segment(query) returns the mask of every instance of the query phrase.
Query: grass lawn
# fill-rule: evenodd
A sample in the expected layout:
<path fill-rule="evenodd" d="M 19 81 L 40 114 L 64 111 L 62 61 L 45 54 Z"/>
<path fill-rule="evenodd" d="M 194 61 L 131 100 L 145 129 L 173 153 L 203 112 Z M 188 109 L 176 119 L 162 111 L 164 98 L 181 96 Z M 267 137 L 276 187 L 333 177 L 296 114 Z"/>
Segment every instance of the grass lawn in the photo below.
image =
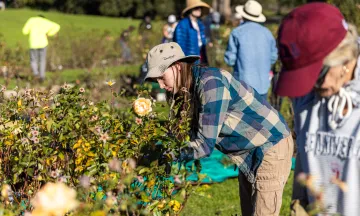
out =
<path fill-rule="evenodd" d="M 42 14 L 47 18 L 61 25 L 61 29 L 59 33 L 65 35 L 75 30 L 81 32 L 89 32 L 94 29 L 101 30 L 98 32 L 108 31 L 115 36 L 119 36 L 122 30 L 126 28 L 130 25 L 138 26 L 139 20 L 130 19 L 124 18 L 114 18 L 97 16 L 81 15 L 76 15 L 64 14 L 56 12 L 46 12 L 34 10 L 26 9 L 8 9 L 5 11 L 0 13 L 0 34 L 4 35 L 4 40 L 8 46 L 13 47 L 18 43 L 27 48 L 28 41 L 27 36 L 22 35 L 22 29 L 24 25 L 28 18 Z"/>
<path fill-rule="evenodd" d="M 130 25 L 138 26 L 139 20 L 128 19 L 124 18 L 113 18 L 96 16 L 80 15 L 72 15 L 55 12 L 47 12 L 25 9 L 8 9 L 0 14 L 0 35 L 4 35 L 1 39 L 10 47 L 16 47 L 16 43 L 27 48 L 28 41 L 27 36 L 22 35 L 22 28 L 28 18 L 40 14 L 61 25 L 60 35 L 74 35 L 73 32 L 81 34 L 85 34 L 95 29 L 100 32 L 107 31 L 114 36 L 119 36 L 122 30 L 126 28 Z M 193 194 L 181 215 L 195 216 L 200 215 L 241 215 L 240 210 L 237 179 L 228 179 L 225 182 L 211 185 L 205 196 L 197 194 Z M 120 74 L 136 75 L 139 73 L 140 65 L 136 64 L 134 65 L 124 65 L 116 67 L 100 68 L 92 70 L 90 75 L 100 79 L 95 81 L 100 81 L 112 79 L 117 81 Z M 47 72 L 47 80 L 43 85 L 56 84 L 60 85 L 65 82 L 74 83 L 89 72 L 83 69 L 72 69 L 59 72 Z M 290 215 L 289 208 L 291 199 L 291 195 L 293 176 L 292 172 L 285 189 L 283 199 L 283 203 L 280 215 Z M 25 88 L 28 81 L 12 79 L 8 85 L 8 89 L 14 88 L 17 84 L 21 88 Z M 278 25 L 272 24 L 274 33 Z M 0 77 L 0 85 L 4 83 L 3 77 Z M 161 107 L 160 110 L 166 112 L 167 107 Z M 157 21 L 156 25 L 162 24 Z"/>
<path fill-rule="evenodd" d="M 69 69 L 61 71 L 55 72 L 46 72 L 46 79 L 42 86 L 48 86 L 51 80 L 54 84 L 61 85 L 66 82 L 69 83 L 74 83 L 80 79 L 88 73 L 95 77 L 101 76 L 101 79 L 106 80 L 117 80 L 119 76 L 123 74 L 137 76 L 139 72 L 140 65 L 125 65 L 114 67 L 101 68 L 97 68 L 90 72 L 89 72 L 84 69 Z M 27 81 L 25 80 L 21 80 L 11 79 L 7 88 L 10 89 L 16 86 L 20 88 L 25 88 Z M 31 72 L 27 70 L 27 73 L 22 73 L 22 75 L 26 75 L 30 78 L 32 77 Z M 3 77 L 0 77 L 0 84 L 5 82 Z"/>
<path fill-rule="evenodd" d="M 235 216 L 241 216 L 240 206 L 239 191 L 238 186 L 238 182 L 237 177 L 233 179 L 229 179 L 222 183 L 216 184 L 211 185 L 211 186 L 206 193 L 211 197 L 205 196 L 201 196 L 197 194 L 193 194 L 188 201 L 186 206 L 181 215 L 186 216 L 195 216 L 199 215 L 210 216 L 214 215 Z M 293 171 L 292 171 L 289 178 L 284 190 L 282 206 L 280 214 L 282 216 L 290 216 L 290 206 L 292 189 L 293 175 Z"/>

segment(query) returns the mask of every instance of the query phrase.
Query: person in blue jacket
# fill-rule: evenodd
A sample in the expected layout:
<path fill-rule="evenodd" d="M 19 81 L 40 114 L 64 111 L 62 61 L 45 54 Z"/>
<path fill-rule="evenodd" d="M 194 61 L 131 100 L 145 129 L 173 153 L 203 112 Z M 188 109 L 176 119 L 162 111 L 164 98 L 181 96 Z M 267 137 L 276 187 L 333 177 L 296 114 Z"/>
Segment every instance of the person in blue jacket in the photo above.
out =
<path fill-rule="evenodd" d="M 200 63 L 208 64 L 207 63 L 206 46 L 206 42 L 205 27 L 200 18 L 203 12 L 202 10 L 207 9 L 208 11 L 211 7 L 207 4 L 199 0 L 187 0 L 187 6 L 182 12 L 183 19 L 179 22 L 175 30 L 174 37 L 174 42 L 178 43 L 186 55 L 196 55 L 200 56 Z"/>

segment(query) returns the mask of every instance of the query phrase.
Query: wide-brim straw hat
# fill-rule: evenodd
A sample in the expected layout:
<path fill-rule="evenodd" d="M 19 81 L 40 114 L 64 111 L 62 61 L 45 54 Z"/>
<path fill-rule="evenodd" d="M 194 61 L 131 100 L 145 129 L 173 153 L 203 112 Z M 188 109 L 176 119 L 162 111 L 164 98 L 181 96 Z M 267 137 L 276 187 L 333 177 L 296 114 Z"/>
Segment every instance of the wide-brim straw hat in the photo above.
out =
<path fill-rule="evenodd" d="M 246 2 L 244 6 L 237 6 L 235 9 L 236 13 L 240 13 L 238 14 L 243 18 L 250 20 L 250 21 L 259 22 L 261 23 L 266 21 L 266 17 L 262 14 L 262 8 L 261 4 L 254 0 L 250 0 Z"/>
<path fill-rule="evenodd" d="M 207 11 L 208 13 L 211 7 L 207 4 L 208 3 L 203 2 L 200 0 L 187 0 L 186 3 L 186 7 L 182 12 L 182 16 L 184 16 L 184 14 L 190 10 L 198 7 L 203 7 L 201 8 L 207 9 L 206 13 Z"/>

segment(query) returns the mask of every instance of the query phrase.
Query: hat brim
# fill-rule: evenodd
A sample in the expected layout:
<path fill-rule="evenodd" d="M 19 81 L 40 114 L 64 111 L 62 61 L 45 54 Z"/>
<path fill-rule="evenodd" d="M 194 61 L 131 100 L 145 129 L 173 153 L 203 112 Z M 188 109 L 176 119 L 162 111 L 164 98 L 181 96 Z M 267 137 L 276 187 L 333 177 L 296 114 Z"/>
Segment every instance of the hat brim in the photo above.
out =
<path fill-rule="evenodd" d="M 202 2 L 200 2 L 196 4 L 188 7 L 183 10 L 182 13 L 182 17 L 183 17 L 185 13 L 194 8 L 198 7 L 202 7 L 204 9 L 208 9 L 203 13 L 209 13 L 211 7 L 206 3 Z"/>
<path fill-rule="evenodd" d="M 318 61 L 316 62 L 301 68 L 293 70 L 287 70 L 283 69 L 280 73 L 278 81 L 275 88 L 275 93 L 281 96 L 295 97 L 299 97 L 304 96 L 312 91 L 315 85 L 319 75 L 323 66 L 323 61 Z"/>
<path fill-rule="evenodd" d="M 243 11 L 244 6 L 243 5 L 239 5 L 235 7 L 235 11 L 238 13 L 242 13 Z"/>
<path fill-rule="evenodd" d="M 180 62 L 184 62 L 193 63 L 200 59 L 200 56 L 194 55 L 188 55 L 190 56 L 181 57 L 170 62 L 166 66 L 164 70 L 164 71 L 159 70 L 159 68 L 157 67 L 150 69 L 147 73 L 143 81 L 146 81 L 152 79 L 157 78 L 162 76 L 166 69 L 174 63 L 180 61 Z"/>
<path fill-rule="evenodd" d="M 238 13 L 240 13 L 242 17 L 251 21 L 258 22 L 262 23 L 266 21 L 266 17 L 262 14 L 261 13 L 258 17 L 252 16 L 245 12 L 245 8 L 244 7 L 240 8 L 243 9 Z"/>
<path fill-rule="evenodd" d="M 242 5 L 237 6 L 235 8 L 235 12 L 234 17 L 237 19 L 242 19 L 243 18 L 242 15 L 242 11 L 244 6 Z"/>

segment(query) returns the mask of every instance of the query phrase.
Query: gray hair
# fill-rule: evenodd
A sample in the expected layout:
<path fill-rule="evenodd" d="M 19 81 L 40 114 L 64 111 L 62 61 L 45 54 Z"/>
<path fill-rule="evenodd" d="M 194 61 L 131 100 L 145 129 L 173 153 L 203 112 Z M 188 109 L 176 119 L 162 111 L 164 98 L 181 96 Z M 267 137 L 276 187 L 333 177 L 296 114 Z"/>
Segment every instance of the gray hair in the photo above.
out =
<path fill-rule="evenodd" d="M 348 31 L 345 37 L 340 43 L 324 60 L 324 65 L 330 66 L 331 67 L 345 64 L 345 63 L 354 59 L 358 57 L 359 55 L 359 42 L 357 30 L 355 26 L 351 24 L 348 24 Z"/>

